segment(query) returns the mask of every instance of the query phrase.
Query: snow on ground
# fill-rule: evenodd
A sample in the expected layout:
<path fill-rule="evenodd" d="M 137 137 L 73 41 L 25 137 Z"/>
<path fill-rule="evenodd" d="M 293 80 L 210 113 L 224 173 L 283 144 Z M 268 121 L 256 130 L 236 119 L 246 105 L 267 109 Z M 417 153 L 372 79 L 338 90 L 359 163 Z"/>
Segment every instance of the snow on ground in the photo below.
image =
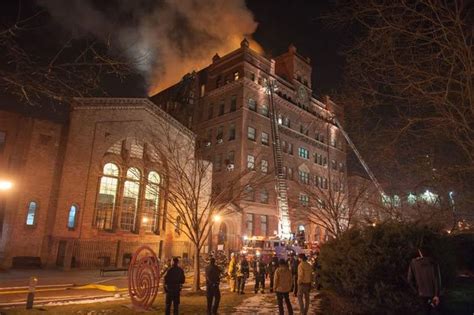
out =
<path fill-rule="evenodd" d="M 269 294 L 258 294 L 249 298 L 245 299 L 240 305 L 235 308 L 234 314 L 238 314 L 267 315 L 271 315 L 278 314 L 278 307 L 275 293 Z M 310 306 L 308 314 L 321 314 L 320 309 L 320 304 L 321 302 L 318 296 L 320 294 L 313 290 L 310 295 Z M 297 297 L 294 297 L 293 294 L 290 294 L 290 298 L 294 313 L 299 315 L 299 306 Z M 284 303 L 285 315 L 287 312 L 286 306 Z"/>

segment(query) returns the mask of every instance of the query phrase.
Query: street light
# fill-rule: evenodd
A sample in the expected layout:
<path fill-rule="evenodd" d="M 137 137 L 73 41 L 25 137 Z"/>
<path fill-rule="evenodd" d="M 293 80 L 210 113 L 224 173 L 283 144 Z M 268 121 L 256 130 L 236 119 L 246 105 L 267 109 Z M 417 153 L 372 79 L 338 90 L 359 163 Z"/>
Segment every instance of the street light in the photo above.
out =
<path fill-rule="evenodd" d="M 13 183 L 11 181 L 5 180 L 0 180 L 0 191 L 5 191 L 9 190 L 13 187 Z"/>
<path fill-rule="evenodd" d="M 217 214 L 213 216 L 213 221 L 216 222 L 216 223 L 221 221 L 221 216 Z"/>

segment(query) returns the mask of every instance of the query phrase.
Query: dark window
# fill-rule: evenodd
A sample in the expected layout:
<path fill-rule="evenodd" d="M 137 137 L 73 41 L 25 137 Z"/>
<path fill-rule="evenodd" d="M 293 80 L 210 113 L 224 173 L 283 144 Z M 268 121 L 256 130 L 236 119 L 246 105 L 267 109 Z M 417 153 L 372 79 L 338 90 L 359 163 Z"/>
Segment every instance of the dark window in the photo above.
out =
<path fill-rule="evenodd" d="M 269 194 L 267 190 L 265 189 L 263 189 L 260 194 L 260 202 L 266 204 L 269 202 Z"/>
<path fill-rule="evenodd" d="M 299 201 L 301 206 L 308 206 L 309 204 L 309 199 L 308 195 L 301 193 L 299 196 Z"/>
<path fill-rule="evenodd" d="M 248 101 L 248 108 L 253 111 L 256 111 L 257 109 L 257 105 L 256 101 L 252 98 L 249 98 Z"/>
<path fill-rule="evenodd" d="M 0 131 L 0 153 L 3 153 L 6 143 L 6 132 L 2 131 Z"/>
<path fill-rule="evenodd" d="M 223 126 L 219 126 L 217 130 L 217 136 L 216 134 L 217 143 L 221 143 L 223 142 L 223 138 L 224 134 Z"/>
<path fill-rule="evenodd" d="M 216 171 L 221 171 L 222 165 L 222 154 L 218 154 L 215 156 L 214 169 Z"/>
<path fill-rule="evenodd" d="M 308 172 L 300 171 L 299 172 L 299 176 L 300 182 L 307 185 L 308 183 L 309 185 L 309 174 Z"/>
<path fill-rule="evenodd" d="M 254 170 L 255 168 L 255 157 L 252 155 L 247 155 L 247 168 L 250 170 Z"/>
<path fill-rule="evenodd" d="M 219 114 L 220 116 L 224 114 L 225 112 L 225 103 L 222 101 L 219 105 Z"/>
<path fill-rule="evenodd" d="M 247 213 L 246 216 L 246 228 L 247 236 L 252 236 L 254 233 L 254 215 L 249 213 Z"/>
<path fill-rule="evenodd" d="M 267 236 L 268 234 L 268 216 L 266 215 L 261 215 L 260 217 L 260 221 L 261 225 L 260 234 L 263 236 Z"/>
<path fill-rule="evenodd" d="M 208 119 L 212 119 L 213 117 L 213 105 L 211 104 L 209 104 L 208 113 Z"/>
<path fill-rule="evenodd" d="M 244 190 L 244 199 L 247 201 L 254 201 L 255 199 L 255 194 L 253 188 L 250 186 L 246 186 Z"/>
<path fill-rule="evenodd" d="M 234 94 L 231 98 L 230 108 L 230 112 L 232 112 L 236 111 L 237 103 L 237 99 L 235 95 Z"/>
<path fill-rule="evenodd" d="M 261 107 L 261 114 L 267 117 L 269 116 L 269 112 L 268 105 L 264 104 Z"/>
<path fill-rule="evenodd" d="M 235 124 L 231 124 L 229 127 L 229 136 L 228 140 L 231 141 L 231 140 L 235 140 L 236 131 L 235 128 Z"/>

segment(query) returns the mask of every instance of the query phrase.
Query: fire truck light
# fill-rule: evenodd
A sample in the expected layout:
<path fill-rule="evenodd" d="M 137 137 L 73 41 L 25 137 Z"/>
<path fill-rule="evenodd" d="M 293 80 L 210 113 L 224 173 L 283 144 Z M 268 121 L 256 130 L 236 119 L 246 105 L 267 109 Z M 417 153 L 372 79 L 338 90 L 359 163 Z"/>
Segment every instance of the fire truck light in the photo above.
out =
<path fill-rule="evenodd" d="M 256 251 L 256 255 L 258 258 L 261 254 L 259 250 Z"/>
<path fill-rule="evenodd" d="M 4 180 L 0 180 L 0 191 L 4 191 L 9 190 L 13 187 L 13 183 L 9 181 Z"/>
<path fill-rule="evenodd" d="M 244 235 L 243 238 L 244 240 L 248 240 L 248 236 L 246 235 Z"/>

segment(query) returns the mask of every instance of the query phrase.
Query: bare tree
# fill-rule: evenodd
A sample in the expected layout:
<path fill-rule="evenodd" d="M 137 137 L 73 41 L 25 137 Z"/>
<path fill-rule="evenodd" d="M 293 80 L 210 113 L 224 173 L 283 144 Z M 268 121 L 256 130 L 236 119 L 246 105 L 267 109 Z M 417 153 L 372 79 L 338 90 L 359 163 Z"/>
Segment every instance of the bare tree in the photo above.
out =
<path fill-rule="evenodd" d="M 345 89 L 339 101 L 346 105 L 352 137 L 379 174 L 387 175 L 384 180 L 404 181 L 409 186 L 428 184 L 441 193 L 445 194 L 454 189 L 459 197 L 470 199 L 472 205 L 472 177 L 474 173 L 474 122 L 473 76 L 474 72 L 473 55 L 473 2 L 457 0 L 453 1 L 441 0 L 391 1 L 357 0 L 353 1 L 341 1 L 335 13 L 326 20 L 341 26 L 349 26 L 356 36 L 350 48 L 346 51 L 347 63 Z M 382 162 L 390 162 L 384 168 Z"/>
<path fill-rule="evenodd" d="M 107 44 L 92 38 L 80 40 L 69 35 L 69 39 L 56 41 L 48 33 L 53 27 L 46 11 L 38 10 L 30 16 L 23 18 L 20 4 L 16 20 L 8 24 L 3 24 L 0 28 L 0 51 L 3 61 L 0 67 L 0 88 L 5 92 L 18 97 L 23 102 L 30 105 L 40 105 L 42 100 L 51 99 L 60 103 L 66 103 L 73 97 L 83 97 L 103 92 L 102 81 L 105 75 L 113 74 L 122 78 L 131 72 L 132 65 L 119 53 L 112 55 Z M 41 49 L 37 48 L 38 43 L 42 43 Z"/>
<path fill-rule="evenodd" d="M 360 187 L 351 194 L 346 191 L 345 184 L 345 177 L 341 175 L 334 178 L 329 183 L 315 180 L 305 183 L 300 181 L 297 185 L 299 193 L 297 196 L 293 195 L 291 201 L 297 208 L 301 210 L 302 217 L 304 217 L 312 223 L 324 229 L 333 237 L 337 237 L 354 225 L 361 223 L 365 210 L 369 201 L 366 195 L 368 186 Z M 370 215 L 375 217 L 377 214 L 371 212 Z M 373 209 L 377 205 L 371 205 Z"/>
<path fill-rule="evenodd" d="M 155 130 L 149 130 L 152 146 L 151 151 L 153 151 L 152 158 L 160 163 L 164 180 L 162 185 L 164 190 L 169 209 L 164 218 L 173 225 L 177 231 L 184 234 L 192 244 L 194 249 L 194 277 L 192 290 L 196 291 L 200 290 L 200 254 L 208 239 L 212 230 L 212 226 L 216 215 L 225 216 L 239 209 L 238 205 L 232 204 L 246 195 L 248 187 L 256 187 L 272 180 L 272 176 L 249 170 L 241 171 L 226 171 L 226 184 L 219 189 L 213 189 L 212 170 L 213 166 L 211 162 L 203 160 L 196 156 L 195 147 L 195 140 L 193 136 L 185 136 L 181 133 L 172 131 L 171 125 L 165 123 Z"/>

